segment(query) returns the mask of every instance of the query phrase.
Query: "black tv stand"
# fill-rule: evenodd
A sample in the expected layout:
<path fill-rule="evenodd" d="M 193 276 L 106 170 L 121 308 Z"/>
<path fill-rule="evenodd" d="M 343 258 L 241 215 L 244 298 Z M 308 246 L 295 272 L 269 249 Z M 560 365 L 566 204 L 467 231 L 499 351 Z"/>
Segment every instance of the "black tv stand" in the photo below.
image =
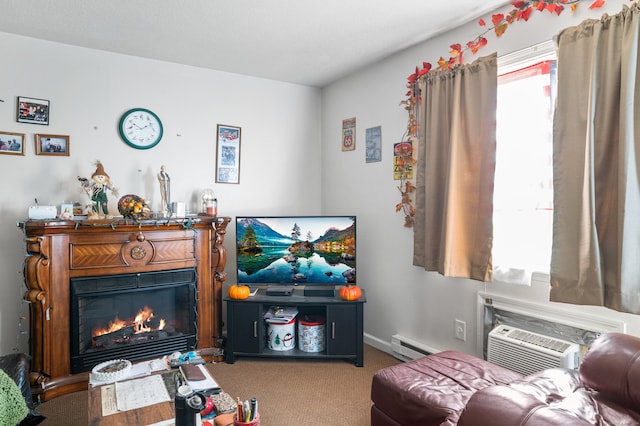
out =
<path fill-rule="evenodd" d="M 309 297 L 304 295 L 303 289 L 295 288 L 293 294 L 286 296 L 267 296 L 261 290 L 255 295 L 243 300 L 224 298 L 227 309 L 227 339 L 225 351 L 225 362 L 234 363 L 237 356 L 245 356 L 269 358 L 339 358 L 352 360 L 357 367 L 364 366 L 363 351 L 363 312 L 366 299 L 364 290 L 359 300 L 346 302 L 338 297 Z M 325 349 L 320 352 L 306 352 L 296 348 L 284 351 L 275 351 L 268 348 L 266 324 L 263 315 L 273 306 L 292 306 L 297 308 L 299 312 L 298 317 L 319 315 L 325 318 Z"/>

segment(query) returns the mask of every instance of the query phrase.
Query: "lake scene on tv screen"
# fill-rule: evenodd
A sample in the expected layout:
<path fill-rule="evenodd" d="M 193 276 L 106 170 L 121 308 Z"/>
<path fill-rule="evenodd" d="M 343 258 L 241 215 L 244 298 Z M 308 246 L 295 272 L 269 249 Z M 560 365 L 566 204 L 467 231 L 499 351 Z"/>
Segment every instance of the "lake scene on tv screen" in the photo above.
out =
<path fill-rule="evenodd" d="M 335 216 L 331 217 L 237 217 L 236 225 L 238 283 L 250 284 L 292 284 L 311 285 L 315 284 L 336 285 L 356 283 L 356 219 L 352 216 Z"/>

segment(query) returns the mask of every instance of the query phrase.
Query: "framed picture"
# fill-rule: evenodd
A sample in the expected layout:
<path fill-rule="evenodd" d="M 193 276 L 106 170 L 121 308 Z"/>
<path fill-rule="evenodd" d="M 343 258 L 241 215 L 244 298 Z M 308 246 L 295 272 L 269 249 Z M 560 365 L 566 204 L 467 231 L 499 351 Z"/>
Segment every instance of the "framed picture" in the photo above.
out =
<path fill-rule="evenodd" d="M 74 215 L 74 208 L 73 204 L 62 204 L 61 206 L 60 213 L 59 217 L 63 219 L 73 219 Z"/>
<path fill-rule="evenodd" d="M 70 156 L 70 137 L 65 135 L 36 134 L 36 155 Z"/>
<path fill-rule="evenodd" d="M 341 143 L 342 147 L 342 151 L 355 151 L 356 133 L 356 118 L 354 117 L 352 118 L 342 120 L 342 141 Z"/>
<path fill-rule="evenodd" d="M 49 101 L 45 100 L 26 97 L 18 97 L 17 110 L 17 121 L 23 123 L 37 124 L 44 125 L 49 125 L 49 120 L 50 108 Z"/>
<path fill-rule="evenodd" d="M 381 126 L 376 126 L 378 127 L 367 128 L 365 132 L 366 144 L 366 163 L 377 162 L 381 161 Z"/>
<path fill-rule="evenodd" d="M 216 183 L 230 183 L 239 184 L 240 162 L 241 127 L 239 127 L 217 124 L 217 131 L 216 166 Z"/>
<path fill-rule="evenodd" d="M 394 143 L 394 150 L 393 163 L 394 169 L 393 176 L 394 180 L 408 180 L 413 179 L 413 163 L 404 161 L 413 157 L 413 148 L 411 140 L 398 143 Z"/>
<path fill-rule="evenodd" d="M 24 148 L 25 134 L 21 133 L 9 132 L 0 132 L 0 154 L 24 155 Z"/>

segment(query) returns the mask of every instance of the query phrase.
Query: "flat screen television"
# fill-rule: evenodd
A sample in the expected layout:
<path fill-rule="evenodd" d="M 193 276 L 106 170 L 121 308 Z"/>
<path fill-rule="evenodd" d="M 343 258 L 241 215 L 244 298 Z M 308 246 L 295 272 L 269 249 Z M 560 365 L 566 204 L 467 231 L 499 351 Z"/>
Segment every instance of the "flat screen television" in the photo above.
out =
<path fill-rule="evenodd" d="M 316 286 L 344 285 L 350 283 L 356 284 L 356 216 L 270 216 L 256 217 L 236 217 L 237 276 L 240 284 L 259 286 L 295 285 Z"/>

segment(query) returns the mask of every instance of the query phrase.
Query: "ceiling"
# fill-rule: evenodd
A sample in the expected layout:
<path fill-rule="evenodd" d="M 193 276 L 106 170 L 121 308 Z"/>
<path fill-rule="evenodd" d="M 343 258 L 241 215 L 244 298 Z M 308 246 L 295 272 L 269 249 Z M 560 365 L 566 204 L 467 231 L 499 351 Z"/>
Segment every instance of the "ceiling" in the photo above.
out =
<path fill-rule="evenodd" d="M 299 84 L 321 87 L 390 55 L 419 43 L 447 30 L 488 14 L 509 1 L 501 0 L 322 0 L 318 1 L 296 0 L 0 0 L 0 31 L 78 46 Z"/>

